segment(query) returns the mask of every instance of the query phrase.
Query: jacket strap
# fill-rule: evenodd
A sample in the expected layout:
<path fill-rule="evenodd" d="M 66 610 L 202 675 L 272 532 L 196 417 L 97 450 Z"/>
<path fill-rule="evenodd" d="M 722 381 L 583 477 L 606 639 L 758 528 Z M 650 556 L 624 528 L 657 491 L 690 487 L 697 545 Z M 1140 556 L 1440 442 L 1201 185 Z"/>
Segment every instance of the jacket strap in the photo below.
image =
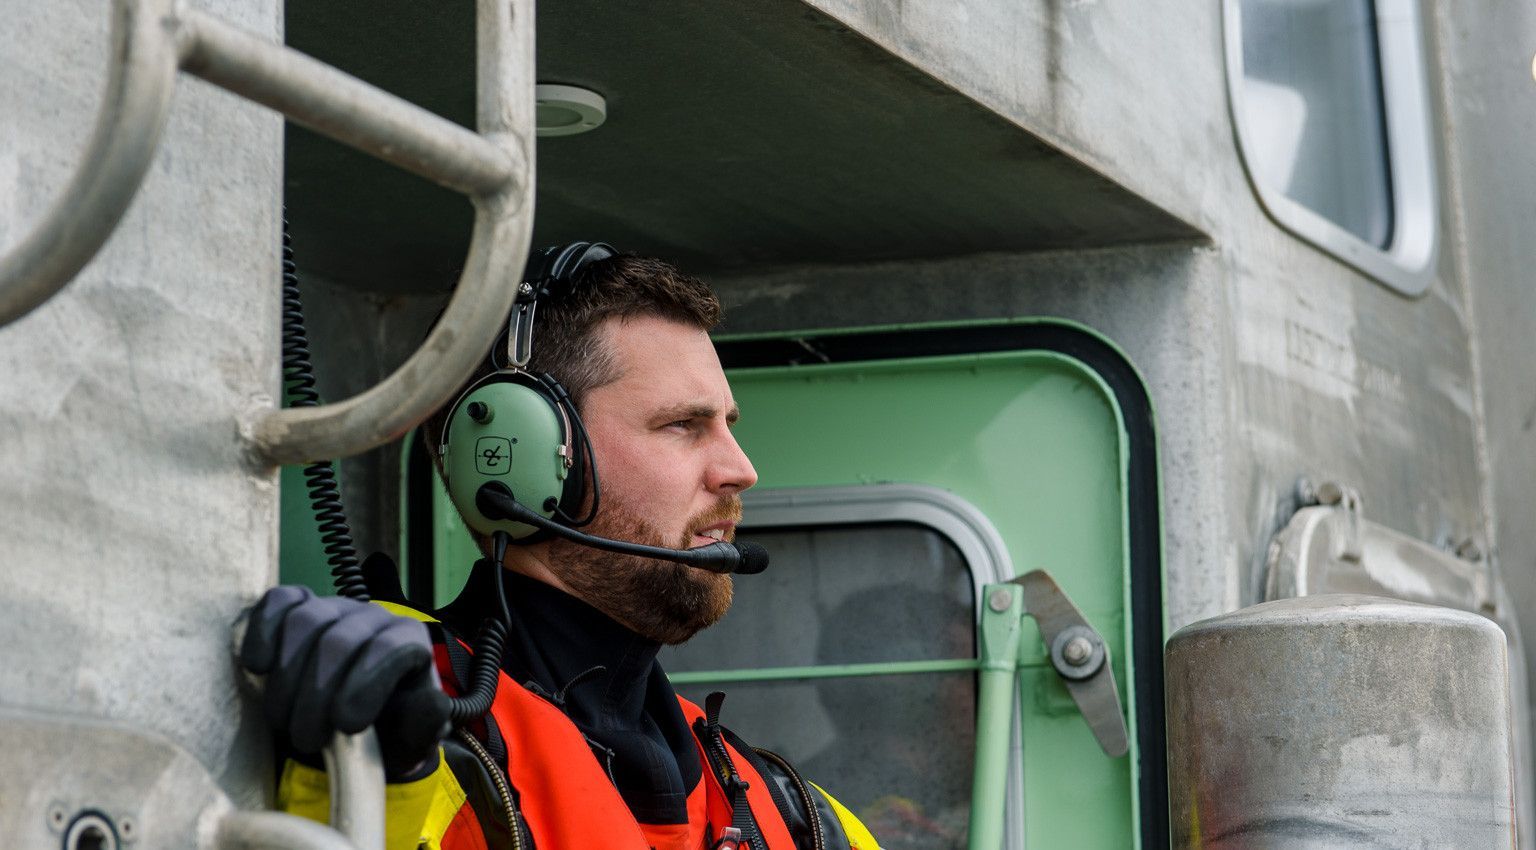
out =
<path fill-rule="evenodd" d="M 721 836 L 712 846 L 712 850 L 736 850 L 741 847 L 757 850 L 767 850 L 765 840 L 753 814 L 747 793 L 748 783 L 736 772 L 719 723 L 719 714 L 726 694 L 716 691 L 707 696 L 705 706 L 705 716 L 696 721 L 695 730 L 703 743 L 710 766 L 727 798 L 732 811 L 731 826 L 722 830 Z"/>

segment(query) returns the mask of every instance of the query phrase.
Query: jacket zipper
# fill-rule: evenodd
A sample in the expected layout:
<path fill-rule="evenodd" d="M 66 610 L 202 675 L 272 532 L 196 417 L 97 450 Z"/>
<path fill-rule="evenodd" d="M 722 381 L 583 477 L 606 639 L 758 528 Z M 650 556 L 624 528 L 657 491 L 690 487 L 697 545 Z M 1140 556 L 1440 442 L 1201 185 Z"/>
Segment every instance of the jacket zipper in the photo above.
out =
<path fill-rule="evenodd" d="M 486 768 L 494 783 L 504 808 L 512 836 L 512 850 L 524 850 L 521 821 L 519 817 L 511 790 L 505 776 L 477 738 L 466 729 L 460 728 L 458 732 L 461 738 Z"/>
<path fill-rule="evenodd" d="M 761 756 L 772 761 L 789 775 L 805 809 L 813 837 L 814 850 L 825 850 L 825 840 L 819 812 L 808 786 L 799 774 L 784 758 L 769 750 L 754 747 L 753 749 Z"/>
<path fill-rule="evenodd" d="M 709 745 L 705 748 L 716 771 L 718 780 L 724 789 L 738 789 L 730 792 L 734 811 L 734 795 L 738 793 L 744 794 L 746 783 L 740 779 L 733 766 L 723 737 L 717 729 L 712 729 L 700 719 L 699 724 Z M 760 829 L 748 806 L 748 822 L 743 825 L 742 842 L 748 849 L 767 850 L 765 841 L 761 836 Z"/>

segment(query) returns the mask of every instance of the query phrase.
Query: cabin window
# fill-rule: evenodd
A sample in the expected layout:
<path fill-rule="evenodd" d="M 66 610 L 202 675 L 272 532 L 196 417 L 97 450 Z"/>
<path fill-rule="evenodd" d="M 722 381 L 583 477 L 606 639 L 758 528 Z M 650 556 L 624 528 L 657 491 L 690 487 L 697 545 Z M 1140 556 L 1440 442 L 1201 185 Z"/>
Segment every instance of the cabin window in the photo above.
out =
<path fill-rule="evenodd" d="M 1266 210 L 1283 226 L 1399 290 L 1415 295 L 1428 286 L 1434 252 L 1434 202 L 1417 6 L 1408 0 L 1230 0 L 1226 4 L 1230 92 L 1239 145 L 1248 174 Z"/>
<path fill-rule="evenodd" d="M 735 605 L 722 623 L 662 656 L 681 694 L 700 702 L 713 689 L 728 692 L 722 722 L 750 733 L 749 742 L 781 753 L 808 779 L 829 790 L 876 829 L 883 842 L 916 849 L 964 846 L 974 755 L 976 579 L 959 548 L 937 529 L 916 523 L 888 522 L 747 529 L 741 536 L 767 546 L 774 560 L 768 572 L 736 581 Z"/>
<path fill-rule="evenodd" d="M 1243 70 L 1241 106 L 1245 122 L 1253 131 L 1251 148 L 1257 178 L 1380 249 L 1388 245 L 1392 224 L 1391 192 L 1374 11 L 1371 0 L 1343 0 L 1339 2 L 1295 2 L 1291 0 L 1243 0 Z"/>

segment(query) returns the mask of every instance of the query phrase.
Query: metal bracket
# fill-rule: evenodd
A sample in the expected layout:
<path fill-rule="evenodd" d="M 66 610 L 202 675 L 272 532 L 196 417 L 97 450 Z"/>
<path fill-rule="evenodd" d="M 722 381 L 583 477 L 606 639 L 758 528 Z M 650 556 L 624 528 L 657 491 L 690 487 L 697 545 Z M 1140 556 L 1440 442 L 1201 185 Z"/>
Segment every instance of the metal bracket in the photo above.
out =
<path fill-rule="evenodd" d="M 376 736 L 371 729 L 355 736 L 337 735 L 324 752 L 331 779 L 331 825 L 282 812 L 238 810 L 203 764 L 180 746 L 154 732 L 104 719 L 0 709 L 0 750 L 30 769 L 0 775 L 0 790 L 7 846 L 29 847 L 111 847 L 172 848 L 184 850 L 383 850 L 385 782 Z"/>
<path fill-rule="evenodd" d="M 1113 675 L 1107 644 L 1045 570 L 1035 570 L 1004 583 L 985 586 L 978 641 L 979 667 L 977 738 L 969 838 L 971 850 L 996 850 L 1001 844 L 1008 757 L 1014 751 L 1004 743 L 1009 740 L 1020 660 L 1023 656 L 1023 617 L 1034 616 L 1050 660 L 1104 752 L 1114 758 L 1128 753 L 1128 732 Z"/>
<path fill-rule="evenodd" d="M 1051 661 L 1105 753 L 1115 758 L 1128 753 L 1128 733 L 1117 689 L 1108 660 L 1108 647 L 1050 575 L 1045 570 L 1035 570 L 1010 581 L 1023 589 L 1024 613 L 1036 618 L 1045 645 L 1050 648 Z"/>
<path fill-rule="evenodd" d="M 1301 477 L 1296 481 L 1295 494 L 1299 510 L 1315 506 L 1336 507 L 1342 510 L 1346 521 L 1344 531 L 1335 541 L 1332 557 L 1347 562 L 1358 564 L 1363 556 L 1362 531 L 1363 513 L 1361 496 L 1357 489 L 1337 481 L 1328 480 L 1316 485 L 1308 477 Z"/>
<path fill-rule="evenodd" d="M 1335 556 L 1340 560 L 1358 564 L 1363 556 L 1361 525 L 1363 516 L 1361 496 L 1357 490 L 1337 482 L 1327 481 L 1317 487 L 1317 496 L 1320 504 L 1326 506 L 1336 506 L 1343 510 L 1346 520 L 1345 532 L 1338 541 Z"/>
<path fill-rule="evenodd" d="M 470 250 L 460 282 L 442 317 L 418 350 L 381 384 L 345 401 L 309 408 L 266 410 L 241 428 L 257 458 L 266 463 L 296 463 L 350 456 L 398 438 L 445 402 L 484 356 L 486 340 L 495 339 L 514 299 L 531 238 L 534 124 L 532 0 L 477 0 L 478 134 L 285 46 L 262 40 L 175 0 L 114 0 L 108 87 L 89 146 L 70 184 L 37 226 L 13 249 L 0 256 L 0 327 L 24 315 L 61 290 L 99 251 L 131 203 L 156 153 L 180 70 L 280 112 L 296 123 L 471 197 L 476 213 Z"/>
<path fill-rule="evenodd" d="M 524 299 L 520 293 L 516 304 L 507 345 L 507 362 L 510 367 L 518 369 L 525 369 L 531 357 L 531 345 L 533 333 L 533 326 L 538 301 L 532 298 Z M 520 290 L 532 290 L 531 286 L 526 282 L 520 285 Z"/>

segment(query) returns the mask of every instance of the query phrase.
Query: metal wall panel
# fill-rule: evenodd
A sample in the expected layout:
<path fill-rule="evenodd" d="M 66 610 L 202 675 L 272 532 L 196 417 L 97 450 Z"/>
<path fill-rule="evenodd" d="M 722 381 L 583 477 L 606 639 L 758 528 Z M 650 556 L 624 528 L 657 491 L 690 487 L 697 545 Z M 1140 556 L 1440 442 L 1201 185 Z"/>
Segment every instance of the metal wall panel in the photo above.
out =
<path fill-rule="evenodd" d="M 162 736 L 192 755 L 242 805 L 260 804 L 270 782 L 264 736 L 245 733 L 260 721 L 237 691 L 229 630 L 239 611 L 275 578 L 277 498 L 275 472 L 251 467 L 236 428 L 240 415 L 273 403 L 277 389 L 281 118 L 195 81 L 177 86 L 161 148 L 138 196 L 101 254 L 57 297 L 0 333 L 0 515 L 7 517 L 0 535 L 0 646 L 0 709 L 105 719 Z M 106 80 L 109 5 L 88 0 L 36 3 L 6 0 L 0 6 L 8 37 L 0 56 L 0 106 L 8 131 L 0 136 L 0 246 L 14 246 L 58 194 L 77 164 Z M 281 40 L 281 4 L 211 0 L 198 5 L 268 39 Z"/>

